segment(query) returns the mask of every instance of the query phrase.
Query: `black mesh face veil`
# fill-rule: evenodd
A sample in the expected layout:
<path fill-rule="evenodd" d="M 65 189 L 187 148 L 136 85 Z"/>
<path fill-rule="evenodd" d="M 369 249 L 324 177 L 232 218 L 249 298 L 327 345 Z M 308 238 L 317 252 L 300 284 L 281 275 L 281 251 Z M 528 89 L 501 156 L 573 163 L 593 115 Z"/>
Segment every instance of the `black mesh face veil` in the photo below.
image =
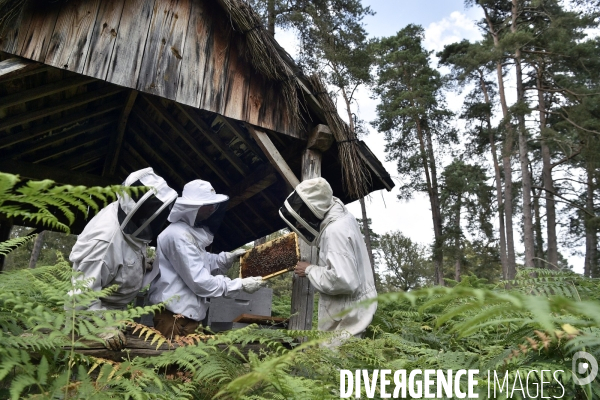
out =
<path fill-rule="evenodd" d="M 286 200 L 279 211 L 281 218 L 286 222 L 289 227 L 308 243 L 313 243 L 320 230 L 321 219 L 314 215 L 298 194 L 294 191 Z"/>
<path fill-rule="evenodd" d="M 208 218 L 201 220 L 196 220 L 194 225 L 197 227 L 203 227 L 209 230 L 213 236 L 216 234 L 220 227 L 224 217 L 227 207 L 229 200 L 227 200 L 213 205 L 211 205 L 216 207 L 216 209 Z"/>
<path fill-rule="evenodd" d="M 157 198 L 151 189 L 145 193 L 133 194 L 131 199 L 137 203 L 133 210 L 127 215 L 120 205 L 118 209 L 118 217 L 123 233 L 144 241 L 150 242 L 158 236 L 167 220 L 171 207 L 175 199 L 169 202 L 164 202 Z M 138 180 L 130 186 L 144 186 Z"/>

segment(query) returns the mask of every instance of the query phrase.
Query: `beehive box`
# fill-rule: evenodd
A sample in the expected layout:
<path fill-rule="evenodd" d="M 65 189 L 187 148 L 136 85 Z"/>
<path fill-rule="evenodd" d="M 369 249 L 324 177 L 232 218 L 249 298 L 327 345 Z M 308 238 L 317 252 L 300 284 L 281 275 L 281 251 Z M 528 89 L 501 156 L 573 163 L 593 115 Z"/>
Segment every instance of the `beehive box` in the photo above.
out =
<path fill-rule="evenodd" d="M 240 262 L 240 277 L 262 276 L 265 280 L 292 270 L 300 259 L 300 254 L 297 234 L 293 232 L 281 237 L 255 247 L 242 256 Z"/>

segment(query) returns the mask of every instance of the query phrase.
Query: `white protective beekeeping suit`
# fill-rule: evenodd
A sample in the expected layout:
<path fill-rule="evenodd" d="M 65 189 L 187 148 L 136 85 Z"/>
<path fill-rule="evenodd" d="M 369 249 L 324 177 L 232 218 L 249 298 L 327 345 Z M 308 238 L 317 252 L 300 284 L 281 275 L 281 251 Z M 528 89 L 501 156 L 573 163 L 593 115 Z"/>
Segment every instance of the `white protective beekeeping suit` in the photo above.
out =
<path fill-rule="evenodd" d="M 180 314 L 195 321 L 200 321 L 205 318 L 209 303 L 206 299 L 220 296 L 235 297 L 242 289 L 249 292 L 257 291 L 262 284 L 262 278 L 231 279 L 223 275 L 244 251 L 237 251 L 232 253 L 224 252 L 217 254 L 207 252 L 205 248 L 211 244 L 224 216 L 227 207 L 228 197 L 215 192 L 210 183 L 202 180 L 196 180 L 186 184 L 181 197 L 177 199 L 168 219 L 171 223 L 158 238 L 156 264 L 159 269 L 159 274 L 150 285 L 149 298 L 151 304 L 167 302 L 166 309 L 175 314 Z M 212 207 L 209 214 L 199 219 L 199 210 Z"/>
<path fill-rule="evenodd" d="M 169 187 L 163 178 L 155 174 L 151 167 L 131 173 L 122 185 L 127 186 L 148 186 L 152 188 L 146 192 L 135 195 L 119 195 L 117 200 L 100 211 L 87 225 L 78 237 L 69 257 L 75 271 L 83 273 L 80 279 L 91 280 L 89 285 L 92 290 L 98 291 L 116 284 L 118 289 L 110 295 L 102 298 L 90 305 L 89 310 L 124 309 L 136 296 L 140 289 L 150 281 L 144 283 L 145 271 L 145 259 L 147 244 L 156 237 L 165 223 L 171 206 L 177 197 L 177 192 Z"/>
<path fill-rule="evenodd" d="M 318 264 L 307 266 L 305 273 L 316 290 L 320 293 L 318 313 L 318 329 L 325 331 L 340 331 L 347 335 L 360 336 L 371 322 L 377 308 L 377 303 L 373 302 L 367 307 L 352 307 L 357 303 L 377 296 L 373 274 L 365 243 L 356 220 L 339 199 L 333 197 L 331 187 L 324 178 L 316 178 L 301 182 L 286 200 L 280 210 L 280 215 L 292 230 L 308 243 L 318 247 Z M 350 308 L 353 309 L 343 316 L 339 313 Z"/>

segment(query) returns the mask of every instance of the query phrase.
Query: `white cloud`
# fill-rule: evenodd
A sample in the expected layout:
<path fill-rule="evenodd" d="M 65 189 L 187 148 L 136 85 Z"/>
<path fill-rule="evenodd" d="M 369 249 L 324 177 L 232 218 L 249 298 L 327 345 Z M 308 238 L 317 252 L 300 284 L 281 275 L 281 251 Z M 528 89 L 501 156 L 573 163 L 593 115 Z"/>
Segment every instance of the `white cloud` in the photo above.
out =
<path fill-rule="evenodd" d="M 436 52 L 442 50 L 444 46 L 464 39 L 468 39 L 472 41 L 477 40 L 481 37 L 479 29 L 471 18 L 462 12 L 454 11 L 449 16 L 444 18 L 440 21 L 430 23 L 425 30 L 425 39 L 423 43 L 426 49 Z"/>

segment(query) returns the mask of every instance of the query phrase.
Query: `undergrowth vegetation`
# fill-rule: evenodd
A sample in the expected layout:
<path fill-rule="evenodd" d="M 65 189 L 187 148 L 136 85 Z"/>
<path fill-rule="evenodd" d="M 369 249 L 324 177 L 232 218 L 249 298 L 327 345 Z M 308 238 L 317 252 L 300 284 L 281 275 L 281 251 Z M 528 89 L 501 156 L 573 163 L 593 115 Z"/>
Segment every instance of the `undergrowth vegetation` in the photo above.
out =
<path fill-rule="evenodd" d="M 407 292 L 386 293 L 380 296 L 377 314 L 364 339 L 350 339 L 335 350 L 327 346 L 330 335 L 313 331 L 292 331 L 261 329 L 255 326 L 216 335 L 196 335 L 189 340 L 170 343 L 157 332 L 134 323 L 134 318 L 156 310 L 161 306 L 132 307 L 125 311 L 110 311 L 100 315 L 80 309 L 108 292 L 89 292 L 82 282 L 73 287 L 73 272 L 68 262 L 59 258 L 57 265 L 8 272 L 0 275 L 0 398 L 71 399 L 129 398 L 134 399 L 201 399 L 218 398 L 273 399 L 315 399 L 340 398 L 340 369 L 355 370 L 478 369 L 479 398 L 487 398 L 488 370 L 503 376 L 507 370 L 511 384 L 519 374 L 523 380 L 530 370 L 529 386 L 542 381 L 541 370 L 562 371 L 559 375 L 562 385 L 546 384 L 544 395 L 570 399 L 591 399 L 600 396 L 600 386 L 595 382 L 583 387 L 575 385 L 571 373 L 573 353 L 582 350 L 600 358 L 600 283 L 567 271 L 521 270 L 514 281 L 491 285 L 473 276 L 464 277 L 460 283 L 449 281 L 449 287 L 433 287 Z M 118 361 L 81 354 L 81 350 L 99 341 L 96 335 L 113 326 L 128 327 L 155 346 L 173 345 L 173 349 L 150 357 L 134 357 L 127 355 Z M 7 203 L 2 196 L 18 187 L 15 180 L 0 180 L 13 186 L 0 191 L 0 212 Z M 239 348 L 251 343 L 261 343 L 261 350 L 245 353 Z M 21 244 L 14 241 L 0 249 L 5 252 Z M 40 202 L 27 202 L 28 207 L 48 207 Z M 43 217 L 52 224 L 52 213 L 43 213 Z M 18 200 L 9 205 L 17 210 Z M 49 182 L 45 192 L 51 191 L 53 186 Z"/>

